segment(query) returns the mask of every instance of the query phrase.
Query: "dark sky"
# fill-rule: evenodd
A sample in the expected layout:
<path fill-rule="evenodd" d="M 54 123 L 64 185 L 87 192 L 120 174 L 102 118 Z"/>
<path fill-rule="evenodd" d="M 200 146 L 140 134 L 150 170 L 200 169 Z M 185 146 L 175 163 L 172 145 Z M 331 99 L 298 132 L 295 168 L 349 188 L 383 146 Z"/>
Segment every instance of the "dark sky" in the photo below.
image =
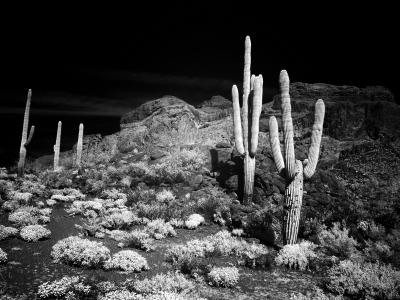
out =
<path fill-rule="evenodd" d="M 393 91 L 398 99 L 399 93 L 397 70 L 399 50 L 398 18 L 394 7 L 361 6 L 352 7 L 334 2 L 325 6 L 291 7 L 261 6 L 261 3 L 249 1 L 239 3 L 229 2 L 168 2 L 161 6 L 154 1 L 139 6 L 134 1 L 130 7 L 108 7 L 95 1 L 91 7 L 73 6 L 55 7 L 51 6 L 3 8 L 1 12 L 1 73 L 0 112 L 19 112 L 24 105 L 26 89 L 33 88 L 36 113 L 47 113 L 119 115 L 144 101 L 167 94 L 176 95 L 194 104 L 218 94 L 229 97 L 231 84 L 241 82 L 243 63 L 243 43 L 245 35 L 250 35 L 252 40 L 252 72 L 264 74 L 266 102 L 276 90 L 280 69 L 287 69 L 292 81 L 321 82 L 343 85 L 385 85 Z"/>

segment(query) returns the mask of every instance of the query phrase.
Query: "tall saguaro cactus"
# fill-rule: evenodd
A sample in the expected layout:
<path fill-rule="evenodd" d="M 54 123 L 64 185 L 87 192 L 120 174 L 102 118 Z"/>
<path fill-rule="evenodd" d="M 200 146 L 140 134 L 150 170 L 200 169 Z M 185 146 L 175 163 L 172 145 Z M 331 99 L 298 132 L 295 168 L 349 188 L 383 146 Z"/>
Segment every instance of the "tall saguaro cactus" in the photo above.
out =
<path fill-rule="evenodd" d="M 76 164 L 79 168 L 81 165 L 82 152 L 83 144 L 83 133 L 84 125 L 81 123 L 79 127 L 78 139 L 77 146 Z"/>
<path fill-rule="evenodd" d="M 19 156 L 18 169 L 18 176 L 23 176 L 24 172 L 25 163 L 27 150 L 26 148 L 30 143 L 34 134 L 35 126 L 31 126 L 31 128 L 28 136 L 29 119 L 31 100 L 32 95 L 32 91 L 30 88 L 28 91 L 26 104 L 23 123 L 23 127 L 21 141 Z"/>
<path fill-rule="evenodd" d="M 233 114 L 234 132 L 236 147 L 237 151 L 244 157 L 244 187 L 243 200 L 244 204 L 249 204 L 252 199 L 254 185 L 255 163 L 255 156 L 258 144 L 259 122 L 262 106 L 263 79 L 261 75 L 257 76 L 251 74 L 251 43 L 250 38 L 248 35 L 245 40 L 244 70 L 243 79 L 243 86 L 242 109 L 240 113 L 239 94 L 236 84 L 232 86 Z"/>
<path fill-rule="evenodd" d="M 286 180 L 284 216 L 283 234 L 284 244 L 296 244 L 298 232 L 303 193 L 303 176 L 307 179 L 314 175 L 319 155 L 323 126 L 325 111 L 325 106 L 323 100 L 319 99 L 315 105 L 315 111 L 314 124 L 312 128 L 311 141 L 308 156 L 303 162 L 295 159 L 293 136 L 293 126 L 291 114 L 291 107 L 289 91 L 290 82 L 287 72 L 284 69 L 280 74 L 280 82 L 282 119 L 284 150 L 284 158 L 282 155 L 280 145 L 277 120 L 274 116 L 270 117 L 269 123 L 270 133 L 270 142 L 276 167 L 279 173 L 284 176 Z"/>
<path fill-rule="evenodd" d="M 59 168 L 59 163 L 60 145 L 61 136 L 62 122 L 60 121 L 59 120 L 58 124 L 56 140 L 56 144 L 54 146 L 54 171 L 57 171 Z"/>

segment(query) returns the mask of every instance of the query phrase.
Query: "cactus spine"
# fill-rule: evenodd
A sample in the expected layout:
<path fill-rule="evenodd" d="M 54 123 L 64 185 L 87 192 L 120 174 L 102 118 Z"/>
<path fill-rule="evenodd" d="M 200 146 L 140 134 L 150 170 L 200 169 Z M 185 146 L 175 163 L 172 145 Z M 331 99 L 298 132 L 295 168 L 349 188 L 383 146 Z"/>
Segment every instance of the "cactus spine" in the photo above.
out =
<path fill-rule="evenodd" d="M 243 86 L 242 109 L 240 114 L 239 94 L 237 86 L 233 85 L 232 89 L 233 111 L 233 121 L 236 149 L 244 158 L 244 187 L 243 200 L 244 204 L 249 204 L 252 199 L 254 185 L 255 163 L 255 156 L 258 144 L 259 122 L 262 106 L 263 79 L 261 75 L 257 76 L 251 75 L 251 44 L 250 37 L 247 36 L 245 40 L 244 71 Z M 250 117 L 249 114 L 249 107 L 250 109 Z"/>
<path fill-rule="evenodd" d="M 59 120 L 58 124 L 56 140 L 56 144 L 54 146 L 54 171 L 57 171 L 59 168 L 59 163 L 60 145 L 61 136 L 62 122 L 60 121 Z"/>
<path fill-rule="evenodd" d="M 82 152 L 83 144 L 83 131 L 84 127 L 82 123 L 79 126 L 79 132 L 78 136 L 77 149 L 76 164 L 79 168 L 81 165 Z"/>
<path fill-rule="evenodd" d="M 21 141 L 19 156 L 18 169 L 18 176 L 23 176 L 24 172 L 25 162 L 27 149 L 26 148 L 30 143 L 34 134 L 35 126 L 31 126 L 31 128 L 28 137 L 29 118 L 31 101 L 32 91 L 30 88 L 28 91 L 26 104 L 24 116 L 23 127 Z"/>
<path fill-rule="evenodd" d="M 311 143 L 307 159 L 302 162 L 295 159 L 293 136 L 293 124 L 291 114 L 291 107 L 289 91 L 290 82 L 287 72 L 284 69 L 280 74 L 280 80 L 282 119 L 284 150 L 284 158 L 282 155 L 280 145 L 277 120 L 274 116 L 270 117 L 269 123 L 270 133 L 270 142 L 276 167 L 279 173 L 284 176 L 286 180 L 284 216 L 283 234 L 284 244 L 296 244 L 298 232 L 303 193 L 303 176 L 307 179 L 314 175 L 319 155 L 325 111 L 325 106 L 323 100 L 319 99 L 315 105 L 315 111 L 314 124 L 312 128 Z"/>

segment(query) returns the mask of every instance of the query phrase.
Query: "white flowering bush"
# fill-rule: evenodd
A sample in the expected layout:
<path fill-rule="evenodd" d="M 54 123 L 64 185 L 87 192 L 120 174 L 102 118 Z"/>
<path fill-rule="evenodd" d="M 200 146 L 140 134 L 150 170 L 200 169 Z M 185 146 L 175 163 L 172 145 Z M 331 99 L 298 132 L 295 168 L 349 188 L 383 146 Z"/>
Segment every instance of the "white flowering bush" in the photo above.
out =
<path fill-rule="evenodd" d="M 133 292 L 131 292 L 125 289 L 121 289 L 123 290 L 118 290 L 110 291 L 106 293 L 103 295 L 99 295 L 97 299 L 98 300 L 144 300 L 143 297 Z"/>
<path fill-rule="evenodd" d="M 61 279 L 42 283 L 38 288 L 37 296 L 38 295 L 40 299 L 80 299 L 84 297 L 89 295 L 92 291 L 91 286 L 84 283 L 82 279 L 78 276 L 65 276 L 61 278 Z"/>
<path fill-rule="evenodd" d="M 1 225 L 0 226 L 0 241 L 10 237 L 14 237 L 18 235 L 18 229 L 17 229 L 13 227 L 9 227 Z"/>
<path fill-rule="evenodd" d="M 166 202 L 175 200 L 175 197 L 173 193 L 169 190 L 163 189 L 163 190 L 159 192 L 156 194 L 156 198 L 157 202 Z"/>
<path fill-rule="evenodd" d="M 63 239 L 57 242 L 52 248 L 51 255 L 55 262 L 61 262 L 74 265 L 85 267 L 93 267 L 102 266 L 110 257 L 110 250 L 106 247 L 100 242 L 97 242 L 75 236 L 71 236 Z"/>
<path fill-rule="evenodd" d="M 51 212 L 51 210 L 45 209 L 41 209 L 31 206 L 24 206 L 19 208 L 13 212 L 9 214 L 9 216 L 8 220 L 12 223 L 13 223 L 18 227 L 20 227 L 30 225 L 34 225 L 40 223 L 46 223 L 50 221 L 50 217 L 49 216 Z"/>
<path fill-rule="evenodd" d="M 176 236 L 176 233 L 172 225 L 162 219 L 157 219 L 148 223 L 145 228 L 146 232 L 152 237 L 156 239 L 162 239 L 168 236 Z"/>
<path fill-rule="evenodd" d="M 33 195 L 32 193 L 28 192 L 13 191 L 8 194 L 8 198 L 11 200 L 13 200 L 18 202 L 21 204 L 28 204 L 28 202 L 32 199 Z"/>
<path fill-rule="evenodd" d="M 108 270 L 112 269 L 119 270 L 127 272 L 139 272 L 143 270 L 149 270 L 148 264 L 146 259 L 138 253 L 132 250 L 122 250 L 113 255 L 109 260 L 104 263 L 104 268 Z"/>
<path fill-rule="evenodd" d="M 134 212 L 131 211 L 127 209 L 120 209 L 122 210 L 117 210 L 111 213 L 104 216 L 101 224 L 106 228 L 118 229 L 125 228 L 129 227 L 131 225 L 140 223 L 141 221 Z"/>
<path fill-rule="evenodd" d="M 180 293 L 184 291 L 187 292 L 193 290 L 194 284 L 190 281 L 181 273 L 175 273 L 169 272 L 165 274 L 157 274 L 151 278 L 146 278 L 142 280 L 137 280 L 133 282 L 133 286 L 131 288 L 138 293 L 143 294 L 153 294 L 161 292 L 171 292 Z"/>
<path fill-rule="evenodd" d="M 202 224 L 206 223 L 204 217 L 199 214 L 191 214 L 187 219 L 185 222 L 185 227 L 189 229 L 195 229 Z"/>
<path fill-rule="evenodd" d="M 18 201 L 12 200 L 8 200 L 4 202 L 3 201 L 2 208 L 6 211 L 14 211 L 20 207 L 21 207 L 21 205 Z"/>
<path fill-rule="evenodd" d="M 316 252 L 315 254 L 314 250 L 317 246 L 311 242 L 307 241 L 304 241 L 298 244 L 289 245 L 285 245 L 279 252 L 275 259 L 276 265 L 284 265 L 290 268 L 297 268 L 301 270 L 305 270 L 309 266 L 310 260 L 317 257 Z"/>
<path fill-rule="evenodd" d="M 344 260 L 337 265 L 328 270 L 328 274 L 329 282 L 327 286 L 329 290 L 340 295 L 350 296 L 356 299 L 399 299 L 400 295 L 400 271 L 394 269 L 389 265 L 385 265 L 378 263 L 359 263 L 348 260 Z"/>
<path fill-rule="evenodd" d="M 147 252 L 150 251 L 154 250 L 154 243 L 153 245 L 154 239 L 145 230 L 135 229 L 129 233 L 124 237 L 123 242 L 127 247 L 131 247 L 143 250 Z"/>
<path fill-rule="evenodd" d="M 149 170 L 147 175 L 153 178 L 153 180 L 161 182 L 176 182 L 183 181 L 190 174 L 195 171 L 199 169 L 205 164 L 206 158 L 205 154 L 201 151 L 197 149 L 190 150 L 184 149 L 180 151 L 175 152 L 171 155 L 161 158 L 160 162 L 156 164 L 149 166 Z"/>
<path fill-rule="evenodd" d="M 114 188 L 112 189 L 103 190 L 101 194 L 101 198 L 106 199 L 118 200 L 122 198 L 123 202 L 124 205 L 127 200 L 127 196 L 126 194 L 121 192 Z"/>
<path fill-rule="evenodd" d="M 183 228 L 185 225 L 185 221 L 181 219 L 174 218 L 170 220 L 169 219 L 168 223 L 175 228 Z"/>
<path fill-rule="evenodd" d="M 5 251 L 0 248 L 0 264 L 6 263 L 7 261 L 7 255 Z"/>
<path fill-rule="evenodd" d="M 51 231 L 45 227 L 41 225 L 27 225 L 29 226 L 22 227 L 20 231 L 20 235 L 23 240 L 30 242 L 36 242 L 42 239 L 48 238 L 51 234 Z"/>
<path fill-rule="evenodd" d="M 327 250 L 329 254 L 345 258 L 349 258 L 357 254 L 356 246 L 358 246 L 356 240 L 349 236 L 349 230 L 345 226 L 338 223 L 334 223 L 332 228 L 328 229 L 324 226 L 317 236 L 319 244 Z"/>
<path fill-rule="evenodd" d="M 211 285 L 213 285 L 217 287 L 231 287 L 235 286 L 238 282 L 239 278 L 239 272 L 238 268 L 234 267 L 213 267 L 209 273 L 208 272 L 207 277 Z"/>

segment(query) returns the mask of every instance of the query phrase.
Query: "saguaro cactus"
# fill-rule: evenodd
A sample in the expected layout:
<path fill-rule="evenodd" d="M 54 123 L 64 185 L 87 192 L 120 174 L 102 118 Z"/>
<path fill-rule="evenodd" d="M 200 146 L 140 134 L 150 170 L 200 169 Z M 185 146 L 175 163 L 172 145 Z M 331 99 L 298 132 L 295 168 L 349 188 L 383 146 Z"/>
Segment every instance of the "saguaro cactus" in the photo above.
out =
<path fill-rule="evenodd" d="M 251 44 L 250 37 L 247 36 L 245 40 L 245 49 L 243 86 L 242 109 L 240 113 L 239 94 L 236 84 L 232 88 L 233 110 L 233 118 L 235 141 L 237 150 L 244 158 L 244 187 L 243 200 L 244 204 L 249 204 L 252 199 L 254 184 L 255 162 L 255 156 L 258 144 L 259 122 L 262 106 L 263 79 L 261 75 L 257 76 L 251 75 Z"/>
<path fill-rule="evenodd" d="M 59 168 L 59 163 L 60 145 L 61 136 L 62 122 L 60 121 L 59 120 L 58 124 L 56 140 L 56 144 L 54 146 L 54 171 L 57 171 Z"/>
<path fill-rule="evenodd" d="M 79 127 L 79 131 L 78 138 L 77 147 L 76 164 L 79 168 L 81 165 L 82 152 L 83 144 L 83 133 L 84 125 L 81 123 Z"/>
<path fill-rule="evenodd" d="M 282 119 L 284 150 L 284 158 L 280 149 L 280 145 L 277 120 L 274 116 L 270 117 L 269 123 L 270 133 L 270 142 L 276 167 L 278 171 L 286 180 L 284 215 L 283 236 L 285 244 L 294 244 L 297 240 L 303 193 L 303 174 L 306 179 L 310 178 L 314 175 L 319 155 L 325 111 L 325 106 L 323 100 L 319 99 L 315 105 L 315 111 L 314 124 L 312 128 L 311 141 L 308 156 L 303 162 L 295 159 L 293 136 L 293 126 L 291 114 L 291 107 L 289 91 L 289 78 L 287 73 L 284 69 L 280 74 L 280 82 Z"/>
<path fill-rule="evenodd" d="M 25 163 L 27 150 L 26 148 L 30 143 L 34 134 L 35 126 L 31 126 L 31 128 L 28 137 L 29 118 L 31 101 L 32 91 L 30 88 L 28 91 L 26 104 L 24 116 L 23 127 L 21 141 L 19 156 L 18 169 L 18 176 L 23 176 L 24 172 Z"/>

